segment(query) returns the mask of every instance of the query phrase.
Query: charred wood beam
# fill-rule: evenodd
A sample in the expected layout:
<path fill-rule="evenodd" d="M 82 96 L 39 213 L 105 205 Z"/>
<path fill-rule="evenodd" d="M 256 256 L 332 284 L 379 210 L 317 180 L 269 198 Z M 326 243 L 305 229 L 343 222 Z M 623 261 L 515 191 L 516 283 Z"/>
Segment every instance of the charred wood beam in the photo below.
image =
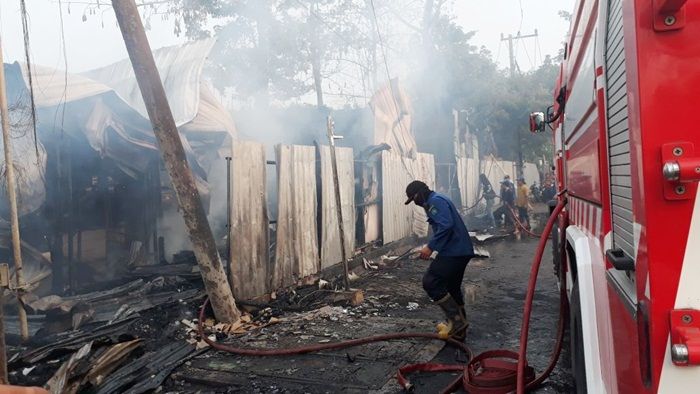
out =
<path fill-rule="evenodd" d="M 148 40 L 134 0 L 111 0 L 134 71 L 158 144 L 162 159 L 172 181 L 176 194 L 201 272 L 204 284 L 210 299 L 214 313 L 218 320 L 224 322 L 236 322 L 240 317 L 240 313 L 236 307 L 232 292 L 228 282 L 204 208 L 184 151 L 183 147 Z"/>

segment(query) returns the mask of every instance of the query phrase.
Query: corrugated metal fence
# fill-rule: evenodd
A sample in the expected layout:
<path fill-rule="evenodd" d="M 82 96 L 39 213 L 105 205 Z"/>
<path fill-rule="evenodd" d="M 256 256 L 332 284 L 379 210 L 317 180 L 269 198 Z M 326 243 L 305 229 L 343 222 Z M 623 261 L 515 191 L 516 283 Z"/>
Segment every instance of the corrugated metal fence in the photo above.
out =
<path fill-rule="evenodd" d="M 341 262 L 340 243 L 329 146 L 276 145 L 277 191 L 277 215 L 273 262 L 269 257 L 269 223 L 266 205 L 266 162 L 264 145 L 253 142 L 237 142 L 233 145 L 231 230 L 231 281 L 235 297 L 248 299 L 263 295 L 275 289 L 292 285 L 303 279 L 333 265 Z M 417 153 L 415 160 L 387 151 L 381 153 L 381 202 L 377 203 L 382 213 L 381 230 L 384 244 L 413 235 L 427 236 L 428 228 L 424 210 L 413 205 L 404 205 L 406 184 L 415 179 L 424 180 L 430 187 L 435 188 L 435 161 L 431 154 Z M 355 228 L 357 211 L 355 203 L 356 180 L 353 150 L 349 148 L 336 148 L 342 212 L 347 256 L 352 258 L 355 248 Z"/>

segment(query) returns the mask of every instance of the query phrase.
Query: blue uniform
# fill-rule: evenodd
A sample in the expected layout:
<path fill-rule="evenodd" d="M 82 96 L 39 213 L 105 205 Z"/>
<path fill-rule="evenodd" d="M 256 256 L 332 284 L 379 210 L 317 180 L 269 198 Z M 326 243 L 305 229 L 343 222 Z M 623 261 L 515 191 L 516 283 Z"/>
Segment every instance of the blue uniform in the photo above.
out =
<path fill-rule="evenodd" d="M 466 227 L 455 206 L 446 196 L 436 192 L 432 192 L 428 197 L 425 207 L 428 217 L 428 221 L 433 231 L 433 235 L 428 244 L 429 249 L 437 251 L 440 257 L 457 256 L 471 257 L 474 255 L 473 246 Z"/>

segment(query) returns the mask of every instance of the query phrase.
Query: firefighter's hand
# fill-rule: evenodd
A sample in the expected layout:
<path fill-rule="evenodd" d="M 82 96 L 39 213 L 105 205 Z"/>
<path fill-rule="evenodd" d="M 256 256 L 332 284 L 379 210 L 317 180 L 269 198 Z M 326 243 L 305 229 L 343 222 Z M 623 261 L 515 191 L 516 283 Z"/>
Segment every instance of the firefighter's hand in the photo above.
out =
<path fill-rule="evenodd" d="M 421 249 L 420 253 L 419 258 L 425 260 L 431 259 L 430 258 L 431 256 L 433 251 L 427 246 L 425 246 Z"/>

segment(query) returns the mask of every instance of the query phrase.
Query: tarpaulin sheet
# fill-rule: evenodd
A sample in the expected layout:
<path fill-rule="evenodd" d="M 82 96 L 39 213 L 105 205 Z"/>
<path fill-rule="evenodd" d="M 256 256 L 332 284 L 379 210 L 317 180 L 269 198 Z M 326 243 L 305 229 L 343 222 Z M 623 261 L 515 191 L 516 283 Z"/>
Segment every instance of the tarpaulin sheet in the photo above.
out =
<path fill-rule="evenodd" d="M 103 156 L 113 159 L 125 173 L 134 176 L 145 169 L 157 150 L 155 138 L 137 84 L 130 61 L 126 59 L 117 63 L 78 75 L 56 69 L 34 65 L 32 74 L 37 108 L 39 140 L 37 144 L 41 156 L 18 166 L 26 176 L 20 192 L 25 194 L 21 208 L 23 214 L 38 209 L 45 199 L 43 182 L 39 182 L 47 164 L 42 145 L 56 142 L 57 133 L 65 132 L 84 137 L 92 148 Z M 163 48 L 154 51 L 154 57 L 165 88 L 171 110 L 181 132 L 181 139 L 201 191 L 206 194 L 208 190 L 207 175 L 214 157 L 228 155 L 231 140 L 235 135 L 235 127 L 230 116 L 207 86 L 201 82 L 201 71 L 207 55 L 213 44 L 213 40 L 204 40 L 182 45 Z M 25 67 L 16 63 L 5 66 L 10 108 L 26 105 L 28 80 Z M 22 141 L 18 149 L 35 144 L 33 141 Z M 31 158 L 27 154 L 23 159 Z"/>

